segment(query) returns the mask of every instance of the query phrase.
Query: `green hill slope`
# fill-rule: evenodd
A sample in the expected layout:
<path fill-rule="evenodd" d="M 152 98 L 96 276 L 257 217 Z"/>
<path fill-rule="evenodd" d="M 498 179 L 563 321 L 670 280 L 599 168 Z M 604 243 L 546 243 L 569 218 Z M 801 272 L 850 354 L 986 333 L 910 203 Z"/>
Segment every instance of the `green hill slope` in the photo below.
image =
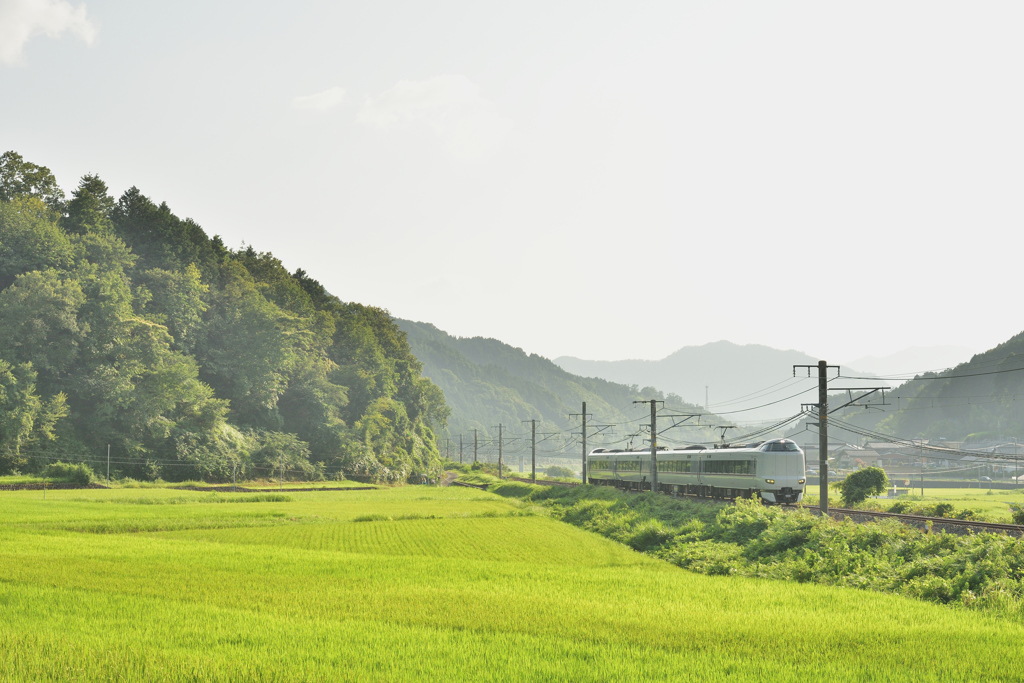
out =
<path fill-rule="evenodd" d="M 870 437 L 840 429 L 843 423 L 885 434 L 912 439 L 945 439 L 952 442 L 991 446 L 1001 442 L 1024 441 L 1024 332 L 985 352 L 973 356 L 969 361 L 941 373 L 926 373 L 905 381 L 886 393 L 886 404 L 881 406 L 879 394 L 862 403 L 870 403 L 873 408 L 854 407 L 837 411 L 834 418 L 840 423 L 829 435 L 833 440 L 854 442 Z M 834 409 L 850 400 L 850 395 L 843 393 L 830 396 L 830 407 Z M 806 425 L 802 422 L 793 431 L 802 431 Z"/>
<path fill-rule="evenodd" d="M 470 434 L 474 428 L 489 438 L 497 435 L 496 425 L 502 423 L 513 431 L 522 433 L 529 429 L 520 421 L 534 419 L 542 420 L 541 430 L 548 432 L 562 430 L 566 435 L 562 445 L 568 444 L 570 432 L 579 431 L 579 421 L 568 416 L 580 412 L 584 400 L 594 422 L 616 425 L 591 441 L 595 444 L 628 443 L 629 434 L 637 432 L 641 423 L 646 423 L 649 408 L 632 404 L 635 399 L 665 398 L 667 409 L 688 412 L 704 412 L 672 394 L 666 396 L 654 388 L 613 383 L 602 379 L 579 377 L 564 370 L 548 359 L 493 339 L 454 337 L 428 323 L 396 320 L 398 327 L 405 332 L 412 351 L 423 365 L 423 373 L 442 389 L 451 412 L 448 424 L 450 434 Z M 688 429 L 685 437 L 694 440 L 711 440 L 714 434 L 705 429 Z M 633 439 L 633 446 L 642 446 L 643 436 Z"/>

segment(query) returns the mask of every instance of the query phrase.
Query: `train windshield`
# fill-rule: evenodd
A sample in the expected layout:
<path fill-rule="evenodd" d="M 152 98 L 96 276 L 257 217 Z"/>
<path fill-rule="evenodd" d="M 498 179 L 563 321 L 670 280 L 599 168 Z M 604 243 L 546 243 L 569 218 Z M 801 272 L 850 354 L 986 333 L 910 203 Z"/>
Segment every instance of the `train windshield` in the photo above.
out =
<path fill-rule="evenodd" d="M 794 452 L 799 450 L 798 446 L 793 441 L 777 441 L 766 444 L 763 448 L 764 451 L 773 451 Z"/>

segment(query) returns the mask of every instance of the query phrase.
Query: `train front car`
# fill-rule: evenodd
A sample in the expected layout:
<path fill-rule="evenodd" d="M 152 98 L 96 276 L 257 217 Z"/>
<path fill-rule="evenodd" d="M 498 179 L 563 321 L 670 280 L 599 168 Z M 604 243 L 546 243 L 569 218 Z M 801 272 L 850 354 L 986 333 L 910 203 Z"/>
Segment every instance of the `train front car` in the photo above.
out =
<path fill-rule="evenodd" d="M 802 501 L 805 482 L 805 464 L 804 453 L 795 442 L 787 439 L 774 439 L 766 442 L 759 447 L 757 456 L 760 496 L 769 503 L 795 503 Z"/>

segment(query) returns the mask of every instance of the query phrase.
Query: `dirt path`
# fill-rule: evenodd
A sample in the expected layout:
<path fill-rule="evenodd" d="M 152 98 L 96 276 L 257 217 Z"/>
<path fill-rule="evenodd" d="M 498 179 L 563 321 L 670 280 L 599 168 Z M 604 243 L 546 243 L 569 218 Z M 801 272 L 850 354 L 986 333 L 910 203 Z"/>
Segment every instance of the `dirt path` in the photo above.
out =
<path fill-rule="evenodd" d="M 456 480 L 458 476 L 458 472 L 447 472 L 443 478 L 440 483 L 441 486 L 449 486 Z"/>

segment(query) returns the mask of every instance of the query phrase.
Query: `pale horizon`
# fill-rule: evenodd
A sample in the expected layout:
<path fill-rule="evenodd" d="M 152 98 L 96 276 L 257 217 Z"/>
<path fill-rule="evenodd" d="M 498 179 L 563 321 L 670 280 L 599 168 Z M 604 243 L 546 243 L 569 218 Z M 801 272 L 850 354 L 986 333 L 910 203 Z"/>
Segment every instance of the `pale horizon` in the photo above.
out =
<path fill-rule="evenodd" d="M 245 242 L 309 273 L 342 299 L 386 308 L 397 318 L 427 321 L 454 335 L 491 337 L 547 357 L 659 359 L 678 349 L 722 339 L 802 351 L 831 361 L 890 355 L 912 346 L 958 345 L 983 352 L 1020 332 L 1024 324 L 1004 312 L 1016 282 L 1016 255 L 1024 209 L 1016 199 L 1022 174 L 1024 96 L 1017 87 L 1024 65 L 1024 6 L 868 2 L 848 7 L 810 3 L 538 3 L 496 7 L 471 3 L 350 5 L 229 3 L 156 6 L 111 1 L 4 0 L 0 7 L 0 88 L 15 105 L 0 111 L 0 147 L 50 168 L 67 191 L 86 173 L 99 173 L 116 197 L 132 185 L 236 248 Z"/>

